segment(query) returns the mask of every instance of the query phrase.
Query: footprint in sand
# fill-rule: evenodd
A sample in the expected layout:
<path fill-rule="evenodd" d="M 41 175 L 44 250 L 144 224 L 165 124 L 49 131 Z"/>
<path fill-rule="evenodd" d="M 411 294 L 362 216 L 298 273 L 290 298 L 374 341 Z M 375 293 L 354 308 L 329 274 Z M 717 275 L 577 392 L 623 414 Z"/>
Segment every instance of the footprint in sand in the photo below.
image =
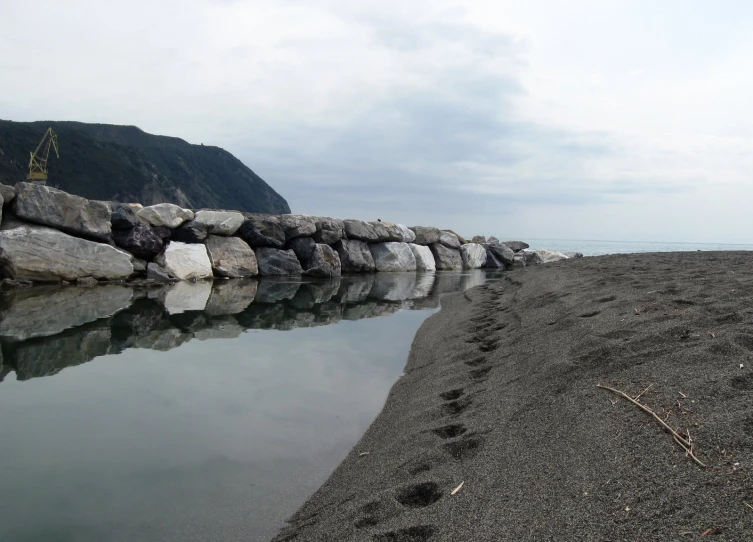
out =
<path fill-rule="evenodd" d="M 420 525 L 401 529 L 381 534 L 374 535 L 374 542 L 426 542 L 435 534 L 435 527 L 428 525 Z"/>
<path fill-rule="evenodd" d="M 440 393 L 440 398 L 446 401 L 452 401 L 456 400 L 464 394 L 464 388 L 458 388 Z"/>

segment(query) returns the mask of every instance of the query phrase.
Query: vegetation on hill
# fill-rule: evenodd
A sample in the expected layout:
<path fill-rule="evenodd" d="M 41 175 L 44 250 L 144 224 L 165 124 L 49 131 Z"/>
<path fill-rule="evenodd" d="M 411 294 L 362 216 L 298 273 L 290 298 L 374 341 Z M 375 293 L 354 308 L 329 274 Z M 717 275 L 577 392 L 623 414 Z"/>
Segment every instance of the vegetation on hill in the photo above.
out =
<path fill-rule="evenodd" d="M 233 209 L 250 212 L 271 213 L 290 213 L 286 200 L 250 169 L 228 152 L 218 147 L 190 144 L 178 138 L 148 134 L 136 127 L 72 122 L 17 122 L 0 120 L 0 183 L 12 185 L 27 178 L 30 151 L 35 149 L 46 129 L 51 126 L 59 135 L 60 159 L 52 154 L 48 164 L 49 174 L 48 185 L 91 199 L 126 202 L 137 202 L 147 205 L 168 202 L 191 208 Z"/>

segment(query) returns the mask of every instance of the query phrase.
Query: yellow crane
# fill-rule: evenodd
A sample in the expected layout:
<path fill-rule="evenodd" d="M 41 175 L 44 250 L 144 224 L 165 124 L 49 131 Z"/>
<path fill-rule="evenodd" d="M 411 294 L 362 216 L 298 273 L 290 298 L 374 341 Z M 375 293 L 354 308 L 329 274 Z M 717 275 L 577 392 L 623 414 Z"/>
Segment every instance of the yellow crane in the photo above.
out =
<path fill-rule="evenodd" d="M 27 180 L 42 181 L 46 181 L 48 176 L 47 164 L 51 146 L 54 147 L 55 153 L 59 159 L 59 155 L 57 135 L 50 126 L 45 133 L 42 139 L 34 152 L 31 152 L 31 156 L 29 166 L 29 172 L 27 176 Z"/>

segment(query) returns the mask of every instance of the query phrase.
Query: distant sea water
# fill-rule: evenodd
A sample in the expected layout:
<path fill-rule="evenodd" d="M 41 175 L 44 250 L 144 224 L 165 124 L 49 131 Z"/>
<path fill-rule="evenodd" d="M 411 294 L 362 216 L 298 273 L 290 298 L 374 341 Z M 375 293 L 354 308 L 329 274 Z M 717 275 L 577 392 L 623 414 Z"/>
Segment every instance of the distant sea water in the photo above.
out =
<path fill-rule="evenodd" d="M 573 251 L 580 252 L 585 256 L 593 256 L 609 254 L 628 253 L 695 251 L 753 251 L 753 244 L 694 243 L 620 241 L 544 239 L 524 239 L 534 249 L 546 249 L 554 251 Z"/>

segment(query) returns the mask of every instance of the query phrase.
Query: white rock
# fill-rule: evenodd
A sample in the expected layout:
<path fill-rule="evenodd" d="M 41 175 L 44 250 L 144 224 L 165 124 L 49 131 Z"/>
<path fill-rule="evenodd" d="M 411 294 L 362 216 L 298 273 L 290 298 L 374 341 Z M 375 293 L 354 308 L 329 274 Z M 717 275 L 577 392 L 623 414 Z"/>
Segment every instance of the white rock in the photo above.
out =
<path fill-rule="evenodd" d="M 463 267 L 466 269 L 478 269 L 483 267 L 486 263 L 487 257 L 486 250 L 482 245 L 474 243 L 469 243 L 461 246 L 460 251 L 463 263 Z"/>
<path fill-rule="evenodd" d="M 206 229 L 209 234 L 217 235 L 230 236 L 236 233 L 245 220 L 242 214 L 238 212 L 202 210 L 195 213 L 192 223 Z"/>
<path fill-rule="evenodd" d="M 137 216 L 148 223 L 153 226 L 164 226 L 170 228 L 176 228 L 185 222 L 194 218 L 194 214 L 192 210 L 185 209 L 173 204 L 167 203 L 163 203 L 142 208 L 137 212 Z"/>
<path fill-rule="evenodd" d="M 416 233 L 406 226 L 401 224 L 394 224 L 401 232 L 403 236 L 402 241 L 406 243 L 413 243 L 416 239 Z"/>
<path fill-rule="evenodd" d="M 538 249 L 533 251 L 541 258 L 541 263 L 549 263 L 566 259 L 570 259 L 567 255 L 561 252 L 552 251 L 545 249 Z M 529 252 L 527 249 L 523 252 Z"/>
<path fill-rule="evenodd" d="M 407 243 L 393 242 L 370 244 L 369 248 L 373 257 L 377 271 L 395 272 L 404 271 L 416 271 L 416 259 L 410 247 Z"/>
<path fill-rule="evenodd" d="M 436 271 L 436 263 L 430 248 L 424 245 L 411 244 L 409 246 L 414 255 L 416 262 L 416 269 L 419 271 Z"/>
<path fill-rule="evenodd" d="M 161 266 L 166 272 L 180 280 L 203 279 L 212 278 L 213 274 L 212 269 L 212 265 L 205 246 L 201 244 L 189 244 L 172 241 L 165 247 L 165 251 L 156 258 L 155 262 Z"/>
<path fill-rule="evenodd" d="M 160 294 L 159 298 L 162 303 L 169 314 L 178 314 L 187 311 L 204 311 L 212 291 L 212 283 L 207 281 L 201 281 L 199 282 L 179 282 L 166 287 Z"/>

